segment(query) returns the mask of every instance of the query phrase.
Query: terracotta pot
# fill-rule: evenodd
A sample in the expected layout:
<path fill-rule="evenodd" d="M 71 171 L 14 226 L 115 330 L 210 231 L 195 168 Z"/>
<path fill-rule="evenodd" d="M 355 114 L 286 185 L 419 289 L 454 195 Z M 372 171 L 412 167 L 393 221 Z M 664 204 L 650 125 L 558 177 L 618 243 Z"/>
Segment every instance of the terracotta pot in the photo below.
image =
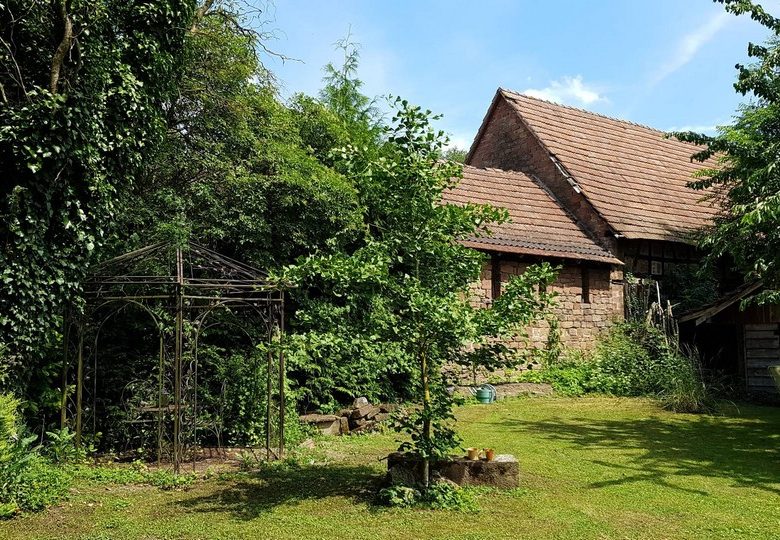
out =
<path fill-rule="evenodd" d="M 490 448 L 485 448 L 484 451 L 485 457 L 487 461 L 493 461 L 495 456 L 495 452 L 494 449 Z"/>
<path fill-rule="evenodd" d="M 480 454 L 480 450 L 477 448 L 472 448 L 467 448 L 467 456 L 469 460 L 476 460 L 478 459 Z"/>

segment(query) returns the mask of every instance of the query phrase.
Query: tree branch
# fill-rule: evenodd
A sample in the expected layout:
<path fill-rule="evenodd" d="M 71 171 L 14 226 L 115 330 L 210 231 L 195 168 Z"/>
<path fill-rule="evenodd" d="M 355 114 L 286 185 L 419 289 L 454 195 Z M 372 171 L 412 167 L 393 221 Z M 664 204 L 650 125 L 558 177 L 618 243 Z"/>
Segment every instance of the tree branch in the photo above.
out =
<path fill-rule="evenodd" d="M 57 94 L 61 70 L 67 54 L 71 47 L 73 42 L 73 28 L 72 21 L 68 13 L 68 0 L 60 0 L 59 5 L 59 14 L 64 26 L 63 35 L 62 39 L 53 56 L 50 73 L 50 81 L 49 88 L 52 94 Z"/>

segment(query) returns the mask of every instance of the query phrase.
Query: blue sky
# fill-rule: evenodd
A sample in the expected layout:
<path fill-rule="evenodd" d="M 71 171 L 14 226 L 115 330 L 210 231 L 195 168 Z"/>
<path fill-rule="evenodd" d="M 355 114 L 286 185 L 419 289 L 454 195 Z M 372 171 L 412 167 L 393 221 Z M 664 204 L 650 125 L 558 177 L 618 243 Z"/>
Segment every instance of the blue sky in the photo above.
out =
<path fill-rule="evenodd" d="M 746 17 L 734 17 L 709 0 L 501 0 L 459 1 L 279 0 L 264 14 L 277 36 L 267 46 L 299 61 L 266 60 L 267 65 L 281 81 L 283 96 L 299 91 L 315 95 L 321 86 L 322 68 L 328 61 L 340 62 L 334 43 L 351 32 L 353 40 L 360 44 L 361 64 L 360 75 L 370 96 L 397 95 L 444 115 L 438 126 L 450 134 L 454 145 L 468 148 L 498 86 L 667 130 L 691 128 L 701 132 L 729 121 L 742 98 L 731 87 L 736 77 L 735 63 L 747 61 L 747 41 L 763 42 L 768 35 L 764 28 Z M 771 13 L 780 13 L 780 0 L 763 3 Z"/>

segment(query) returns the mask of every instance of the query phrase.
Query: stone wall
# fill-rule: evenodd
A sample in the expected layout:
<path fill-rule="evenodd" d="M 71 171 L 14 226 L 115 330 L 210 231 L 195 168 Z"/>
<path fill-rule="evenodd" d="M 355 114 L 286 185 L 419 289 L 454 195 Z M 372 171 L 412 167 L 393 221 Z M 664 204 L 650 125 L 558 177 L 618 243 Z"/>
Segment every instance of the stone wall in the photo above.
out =
<path fill-rule="evenodd" d="M 619 268 L 604 266 L 588 266 L 589 296 L 590 302 L 584 302 L 582 295 L 582 265 L 568 264 L 563 266 L 550 290 L 557 293 L 556 305 L 553 311 L 558 320 L 561 333 L 561 340 L 565 346 L 575 349 L 588 349 L 593 345 L 598 335 L 614 321 L 623 317 L 623 299 L 622 272 Z M 488 307 L 492 301 L 492 265 L 489 261 L 483 268 L 480 282 L 472 286 L 472 302 L 481 307 Z M 501 279 L 502 285 L 514 276 L 519 275 L 532 263 L 518 260 L 501 260 Z M 529 337 L 533 346 L 543 347 L 547 340 L 548 326 L 546 322 L 542 322 L 529 329 Z"/>

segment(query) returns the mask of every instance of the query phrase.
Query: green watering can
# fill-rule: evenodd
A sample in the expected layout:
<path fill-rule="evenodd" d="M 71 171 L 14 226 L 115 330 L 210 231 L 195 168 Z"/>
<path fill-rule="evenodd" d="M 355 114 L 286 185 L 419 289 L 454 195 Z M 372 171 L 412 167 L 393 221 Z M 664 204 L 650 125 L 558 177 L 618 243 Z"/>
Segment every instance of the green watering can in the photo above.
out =
<path fill-rule="evenodd" d="M 475 396 L 478 402 L 482 404 L 488 404 L 494 402 L 496 398 L 496 389 L 492 385 L 488 384 L 484 384 L 476 390 Z"/>

